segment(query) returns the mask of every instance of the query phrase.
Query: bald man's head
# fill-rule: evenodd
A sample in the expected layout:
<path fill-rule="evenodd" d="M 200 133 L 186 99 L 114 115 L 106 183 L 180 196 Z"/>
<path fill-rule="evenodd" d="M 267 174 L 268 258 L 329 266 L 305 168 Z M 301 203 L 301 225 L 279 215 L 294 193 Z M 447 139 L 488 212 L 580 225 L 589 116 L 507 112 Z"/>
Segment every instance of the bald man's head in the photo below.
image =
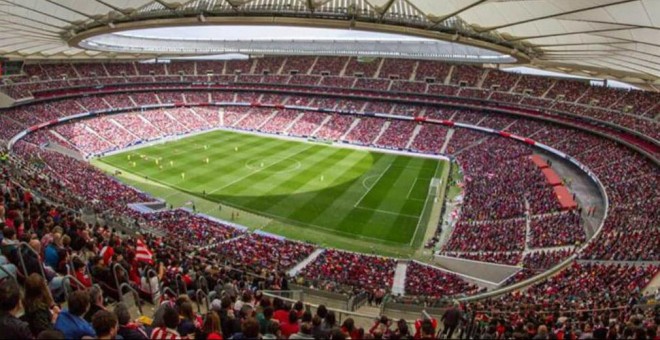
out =
<path fill-rule="evenodd" d="M 32 239 L 31 241 L 30 239 L 29 245 L 35 252 L 40 253 L 41 251 L 41 245 L 40 241 L 36 239 Z"/>

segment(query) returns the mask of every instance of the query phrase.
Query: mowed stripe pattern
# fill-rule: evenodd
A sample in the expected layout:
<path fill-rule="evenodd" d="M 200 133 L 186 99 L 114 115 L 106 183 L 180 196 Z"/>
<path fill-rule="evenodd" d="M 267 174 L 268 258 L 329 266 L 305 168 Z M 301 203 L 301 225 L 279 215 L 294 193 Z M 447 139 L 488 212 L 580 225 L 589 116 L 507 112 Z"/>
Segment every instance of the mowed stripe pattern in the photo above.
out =
<path fill-rule="evenodd" d="M 224 131 L 215 131 L 106 157 L 102 161 L 116 167 L 186 192 L 295 225 L 320 229 L 341 235 L 398 244 L 409 243 L 415 231 L 427 197 L 430 183 L 440 163 L 436 160 L 388 154 L 279 139 L 250 134 Z"/>

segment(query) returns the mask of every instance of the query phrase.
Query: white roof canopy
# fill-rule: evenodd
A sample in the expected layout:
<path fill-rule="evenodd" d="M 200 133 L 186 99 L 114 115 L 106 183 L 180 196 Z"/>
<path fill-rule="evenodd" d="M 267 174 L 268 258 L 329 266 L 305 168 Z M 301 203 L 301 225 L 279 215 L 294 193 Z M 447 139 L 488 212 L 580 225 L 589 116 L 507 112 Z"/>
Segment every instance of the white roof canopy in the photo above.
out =
<path fill-rule="evenodd" d="M 225 24 L 285 25 L 344 28 L 405 34 L 458 42 L 489 49 L 516 57 L 520 63 L 534 67 L 569 73 L 637 82 L 658 83 L 660 76 L 660 0 L 366 0 L 49 0 L 0 0 L 0 56 L 21 59 L 78 59 L 145 58 L 166 53 L 155 51 L 92 51 L 81 48 L 79 42 L 91 36 L 133 29 L 175 25 Z M 321 49 L 311 47 L 307 54 Z M 283 45 L 283 50 L 291 50 L 290 46 Z M 177 55 L 169 49 L 167 55 Z"/>

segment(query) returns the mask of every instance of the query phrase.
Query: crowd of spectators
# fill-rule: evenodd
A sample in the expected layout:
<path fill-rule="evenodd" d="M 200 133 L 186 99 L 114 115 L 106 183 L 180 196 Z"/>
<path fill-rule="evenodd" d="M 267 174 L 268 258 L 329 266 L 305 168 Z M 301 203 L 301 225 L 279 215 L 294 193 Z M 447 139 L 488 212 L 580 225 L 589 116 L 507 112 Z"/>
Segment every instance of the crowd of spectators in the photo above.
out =
<path fill-rule="evenodd" d="M 375 145 L 388 148 L 402 149 L 406 148 L 412 137 L 414 129 L 418 126 L 416 123 L 408 121 L 392 121 L 389 126 L 375 142 Z"/>
<path fill-rule="evenodd" d="M 330 117 L 330 116 L 316 112 L 309 111 L 304 113 L 302 117 L 296 121 L 289 131 L 291 135 L 307 137 L 312 135 L 326 119 Z"/>
<path fill-rule="evenodd" d="M 416 135 L 410 148 L 415 151 L 426 153 L 439 154 L 444 143 L 448 129 L 442 126 L 436 125 L 422 125 L 417 135 Z"/>
<path fill-rule="evenodd" d="M 168 108 L 166 112 L 175 120 L 183 126 L 185 126 L 187 131 L 197 131 L 206 130 L 212 128 L 208 121 L 201 117 L 191 108 L 183 107 L 179 108 Z"/>
<path fill-rule="evenodd" d="M 575 211 L 568 211 L 568 212 L 535 217 L 532 218 L 530 224 L 530 234 L 528 246 L 532 248 L 542 248 L 564 246 L 569 245 L 578 246 L 586 241 L 586 236 L 584 227 L 579 214 Z"/>
<path fill-rule="evenodd" d="M 416 67 L 417 61 L 410 59 L 395 59 L 387 58 L 384 59 L 378 75 L 379 78 L 390 79 L 400 79 L 406 81 L 410 79 Z"/>
<path fill-rule="evenodd" d="M 297 74 L 306 75 L 308 74 L 311 68 L 315 61 L 316 57 L 306 56 L 287 56 L 285 63 L 282 69 L 282 74 L 292 74 L 293 72 L 297 72 Z"/>
<path fill-rule="evenodd" d="M 332 249 L 328 249 L 316 257 L 314 261 L 303 268 L 299 274 L 306 279 L 315 283 L 314 286 L 325 290 L 339 290 L 342 286 L 346 286 L 364 289 L 368 291 L 373 291 L 380 290 L 389 291 L 392 286 L 396 264 L 396 260 L 391 258 L 372 256 L 356 253 L 341 251 Z"/>
<path fill-rule="evenodd" d="M 421 297 L 427 297 L 435 299 L 447 298 L 462 294 L 471 295 L 481 290 L 479 287 L 466 281 L 461 277 L 453 273 L 441 270 L 437 268 L 413 261 L 408 264 L 406 272 L 406 283 L 405 290 L 406 294 Z"/>
<path fill-rule="evenodd" d="M 337 115 L 333 115 L 317 132 L 315 136 L 322 139 L 339 140 L 348 130 L 354 121 L 356 117 L 349 116 Z"/>
<path fill-rule="evenodd" d="M 155 127 L 162 132 L 162 135 L 166 136 L 175 135 L 186 131 L 185 127 L 181 123 L 176 121 L 168 114 L 166 110 L 160 109 L 150 110 L 141 112 L 140 115 Z"/>
<path fill-rule="evenodd" d="M 325 74 L 333 76 L 339 76 L 343 70 L 346 65 L 348 58 L 344 58 L 330 57 L 318 56 L 316 62 L 311 70 L 311 74 Z"/>
<path fill-rule="evenodd" d="M 264 236 L 257 234 L 250 234 L 243 237 L 237 238 L 229 242 L 218 245 L 215 249 L 216 254 L 230 263 L 231 263 L 233 268 L 258 274 L 280 273 L 290 269 L 295 265 L 307 257 L 314 251 L 315 247 L 309 244 L 268 236 Z"/>
<path fill-rule="evenodd" d="M 291 125 L 298 116 L 302 114 L 300 111 L 294 110 L 278 110 L 277 114 L 272 118 L 264 125 L 259 128 L 262 131 L 272 133 L 286 133 L 287 128 Z"/>
<path fill-rule="evenodd" d="M 362 117 L 359 122 L 348 134 L 345 138 L 347 140 L 359 144 L 367 145 L 371 145 L 379 134 L 385 121 L 381 119 L 366 117 Z"/>
<path fill-rule="evenodd" d="M 462 216 L 445 250 L 469 252 L 467 256 L 478 254 L 485 261 L 489 255 L 521 250 L 524 241 L 524 229 L 521 225 L 526 200 L 533 214 L 553 213 L 557 209 L 537 169 L 532 174 L 531 162 L 524 163 L 529 152 L 524 146 L 481 134 L 457 130 L 451 141 L 451 152 L 457 152 L 466 175 L 467 196 Z M 612 146 L 614 142 L 593 142 L 598 137 L 589 137 L 579 132 L 518 119 L 508 130 L 537 134 L 542 142 L 546 140 L 575 156 L 593 170 L 605 185 L 612 204 L 603 230 L 587 249 L 580 253 L 580 258 L 586 260 L 639 261 L 658 261 L 657 246 L 660 235 L 656 229 L 658 217 L 655 207 L 657 192 L 657 168 L 640 155 L 630 150 Z M 657 267 L 636 265 L 576 263 L 560 273 L 520 294 L 507 296 L 508 301 L 488 301 L 486 305 L 500 307 L 514 315 L 513 306 L 534 304 L 546 309 L 594 308 L 627 306 L 631 299 L 639 299 L 639 291 L 657 272 Z M 41 190 L 50 196 L 65 199 L 73 206 L 88 204 L 100 210 L 112 209 L 126 213 L 125 204 L 149 200 L 146 196 L 106 177 L 84 163 L 50 152 L 40 151 L 24 142 L 17 145 L 17 151 L 25 156 L 40 153 L 45 175 L 62 181 L 66 190 Z M 112 144 L 123 145 L 127 135 L 114 121 L 139 136 L 154 136 L 153 125 L 170 133 L 182 132 L 182 126 L 162 111 L 134 115 L 124 114 L 97 120 L 80 122 L 55 128 L 61 135 L 88 150 L 102 150 Z M 323 281 L 318 287 L 331 287 L 338 284 L 388 290 L 393 276 L 393 260 L 328 250 L 303 271 L 306 279 Z M 255 263 L 269 271 L 281 271 L 311 253 L 313 246 L 297 244 L 291 249 L 278 243 L 273 239 L 253 241 L 262 236 L 250 235 L 227 243 L 245 242 L 247 246 L 236 244 L 239 249 L 222 255 L 232 258 L 246 248 L 235 265 L 246 270 L 245 263 Z M 575 213 L 564 213 L 532 219 L 532 246 L 547 247 L 582 242 Z M 77 107 L 73 103 L 36 104 L 28 109 L 14 109 L 2 120 L 27 126 L 72 113 Z M 172 222 L 155 227 L 180 235 L 179 223 L 195 225 L 189 232 L 217 236 L 212 241 L 226 240 L 238 235 L 231 230 L 225 234 L 199 221 L 178 216 L 156 218 Z M 548 268 L 570 255 L 568 251 L 534 252 L 523 257 L 523 269 L 537 273 Z M 362 122 L 351 132 L 349 139 L 373 141 L 382 126 L 382 121 L 374 118 L 362 118 Z M 343 135 L 355 117 L 333 116 L 316 135 Z M 105 236 L 103 228 L 87 226 L 82 229 L 100 236 L 100 244 L 115 242 L 112 237 Z M 197 117 L 188 109 L 180 109 L 188 113 L 167 111 L 185 122 Z M 481 116 L 481 125 L 504 125 L 509 121 Z M 55 187 L 55 182 L 26 175 L 33 187 L 44 188 L 43 180 Z M 273 111 L 252 108 L 250 114 L 261 111 L 261 121 Z M 512 200 L 497 200 L 503 193 L 517 193 Z M 29 234 L 36 224 L 26 225 L 22 235 Z M 264 249 L 285 249 L 274 256 Z M 39 215 L 49 215 L 52 209 L 44 208 Z M 474 234 L 477 229 L 487 229 L 487 234 Z M 101 104 L 88 97 L 90 106 Z M 115 101 L 106 96 L 104 100 L 114 106 Z M 610 154 L 618 160 L 608 165 Z M 173 253 L 168 253 L 168 264 L 172 264 Z M 97 140 L 92 142 L 80 141 L 83 137 Z M 630 315 L 623 314 L 618 321 L 625 319 Z M 143 117 L 153 124 L 145 124 Z M 248 120 L 246 126 L 255 126 Z M 122 102 L 121 94 L 115 99 Z M 169 129 L 170 124 L 180 127 Z M 64 68 L 52 72 L 68 71 Z M 9 194 L 18 197 L 25 195 Z"/>
<path fill-rule="evenodd" d="M 309 75 L 292 75 L 289 79 L 288 84 L 295 85 L 313 86 L 317 86 L 321 80 L 321 76 Z"/>
<path fill-rule="evenodd" d="M 461 222 L 457 223 L 451 237 L 443 247 L 443 251 L 448 252 L 477 252 L 481 251 L 492 252 L 499 252 L 520 251 L 524 250 L 525 234 L 525 226 L 526 224 L 524 219 L 509 219 L 507 220 L 498 220 L 490 222 Z"/>

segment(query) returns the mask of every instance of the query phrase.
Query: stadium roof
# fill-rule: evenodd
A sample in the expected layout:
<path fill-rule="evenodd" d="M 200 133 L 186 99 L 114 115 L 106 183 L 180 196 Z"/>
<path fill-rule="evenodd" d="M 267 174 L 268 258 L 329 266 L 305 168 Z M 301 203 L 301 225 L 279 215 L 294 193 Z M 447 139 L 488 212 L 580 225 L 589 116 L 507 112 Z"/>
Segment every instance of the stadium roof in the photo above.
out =
<path fill-rule="evenodd" d="M 158 50 L 122 50 L 80 43 L 94 36 L 117 37 L 114 33 L 138 29 L 168 26 L 211 25 L 275 25 L 338 28 L 403 34 L 458 43 L 491 51 L 503 56 L 512 56 L 520 63 L 543 69 L 594 77 L 613 78 L 630 82 L 660 83 L 660 0 L 362 0 L 39 0 L 0 0 L 0 54 L 5 57 L 20 59 L 79 59 L 144 58 L 156 55 L 172 55 L 191 54 L 171 48 L 177 43 L 162 44 L 168 49 Z M 307 41 L 292 47 L 293 41 L 260 41 L 250 40 L 253 49 L 257 43 L 268 44 L 268 54 L 316 53 L 323 42 Z M 412 52 L 400 56 L 439 58 L 419 47 L 423 45 L 418 41 Z M 352 55 L 369 54 L 366 43 Z M 216 41 L 216 45 L 227 44 L 227 40 Z"/>

